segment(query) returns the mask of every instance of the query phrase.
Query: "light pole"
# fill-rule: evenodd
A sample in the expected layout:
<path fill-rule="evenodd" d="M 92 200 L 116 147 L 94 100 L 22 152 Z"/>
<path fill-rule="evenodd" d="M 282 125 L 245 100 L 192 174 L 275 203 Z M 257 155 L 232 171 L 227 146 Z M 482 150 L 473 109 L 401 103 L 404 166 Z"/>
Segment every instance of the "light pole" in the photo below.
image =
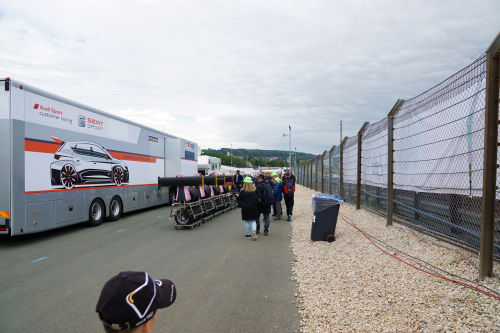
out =
<path fill-rule="evenodd" d="M 291 171 L 292 160 L 291 155 L 291 127 L 289 124 L 289 133 L 288 135 L 283 133 L 283 137 L 288 136 L 289 138 L 289 171 Z"/>
<path fill-rule="evenodd" d="M 232 142 L 231 144 L 231 150 L 230 154 L 231 162 L 231 168 L 233 166 L 232 155 Z"/>

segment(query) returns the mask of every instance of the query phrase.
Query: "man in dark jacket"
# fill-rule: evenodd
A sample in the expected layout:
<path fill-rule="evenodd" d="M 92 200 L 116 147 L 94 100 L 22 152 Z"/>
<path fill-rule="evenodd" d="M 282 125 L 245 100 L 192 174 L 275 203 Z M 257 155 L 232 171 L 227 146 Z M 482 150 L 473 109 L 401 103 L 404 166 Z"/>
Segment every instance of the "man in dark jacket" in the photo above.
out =
<path fill-rule="evenodd" d="M 273 196 L 273 189 L 270 183 L 265 181 L 265 177 L 262 173 L 258 178 L 258 182 L 256 186 L 257 200 L 258 204 L 259 214 L 263 214 L 264 230 L 264 235 L 268 236 L 269 230 L 269 216 L 274 199 Z M 260 215 L 257 220 L 256 233 L 259 234 L 260 232 Z"/>
<path fill-rule="evenodd" d="M 244 176 L 240 175 L 240 170 L 237 170 L 235 175 L 234 177 L 235 185 L 235 189 L 240 189 L 243 182 L 243 177 Z"/>
<path fill-rule="evenodd" d="M 292 173 L 286 172 L 283 177 L 282 181 L 283 185 L 283 195 L 285 202 L 287 213 L 287 221 L 291 221 L 292 213 L 293 213 L 294 199 L 295 181 L 295 177 Z"/>

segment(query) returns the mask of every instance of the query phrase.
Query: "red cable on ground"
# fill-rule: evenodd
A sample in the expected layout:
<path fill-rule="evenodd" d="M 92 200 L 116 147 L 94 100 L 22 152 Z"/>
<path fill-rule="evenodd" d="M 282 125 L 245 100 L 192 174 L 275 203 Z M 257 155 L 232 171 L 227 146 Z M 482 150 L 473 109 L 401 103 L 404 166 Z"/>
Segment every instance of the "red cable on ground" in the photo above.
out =
<path fill-rule="evenodd" d="M 387 251 L 379 246 L 362 230 L 351 220 L 342 214 L 338 214 L 348 222 L 363 235 L 376 247 L 384 253 L 406 264 L 411 267 L 433 276 L 439 278 L 461 285 L 468 287 L 475 290 L 492 297 L 500 301 L 500 297 L 472 285 L 459 281 L 452 279 L 446 277 L 426 270 L 422 268 L 416 266 L 406 261 L 394 254 L 392 254 Z"/>

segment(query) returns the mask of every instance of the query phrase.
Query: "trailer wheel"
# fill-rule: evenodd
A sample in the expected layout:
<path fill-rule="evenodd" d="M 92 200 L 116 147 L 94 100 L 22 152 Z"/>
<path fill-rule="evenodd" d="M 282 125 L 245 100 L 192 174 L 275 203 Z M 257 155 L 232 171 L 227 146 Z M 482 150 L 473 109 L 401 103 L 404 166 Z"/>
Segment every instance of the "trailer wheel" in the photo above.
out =
<path fill-rule="evenodd" d="M 111 201 L 109 206 L 110 210 L 110 213 L 109 218 L 111 221 L 115 221 L 119 219 L 121 216 L 123 212 L 123 205 L 121 200 L 118 196 L 114 196 Z"/>
<path fill-rule="evenodd" d="M 112 178 L 114 183 L 118 186 L 120 186 L 122 183 L 124 179 L 124 172 L 122 168 L 118 166 L 114 168 L 113 167 L 113 171 Z"/>
<path fill-rule="evenodd" d="M 95 198 L 90 205 L 89 210 L 89 225 L 93 227 L 101 224 L 104 218 L 105 212 L 105 208 L 103 202 L 99 198 Z"/>
<path fill-rule="evenodd" d="M 73 165 L 69 164 L 65 164 L 61 169 L 60 176 L 61 180 L 61 184 L 67 189 L 70 189 L 74 187 L 77 181 L 78 177 L 77 173 Z"/>

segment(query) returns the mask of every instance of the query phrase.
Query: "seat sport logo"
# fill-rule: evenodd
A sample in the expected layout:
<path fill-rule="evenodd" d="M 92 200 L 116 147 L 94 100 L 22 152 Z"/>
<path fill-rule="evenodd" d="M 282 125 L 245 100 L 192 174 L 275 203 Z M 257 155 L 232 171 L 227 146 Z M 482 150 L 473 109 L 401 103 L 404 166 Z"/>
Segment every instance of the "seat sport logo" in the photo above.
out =
<path fill-rule="evenodd" d="M 103 130 L 104 122 L 105 121 L 101 120 L 83 115 L 78 115 L 78 126 L 80 127 L 84 127 L 92 129 L 99 131 Z"/>

